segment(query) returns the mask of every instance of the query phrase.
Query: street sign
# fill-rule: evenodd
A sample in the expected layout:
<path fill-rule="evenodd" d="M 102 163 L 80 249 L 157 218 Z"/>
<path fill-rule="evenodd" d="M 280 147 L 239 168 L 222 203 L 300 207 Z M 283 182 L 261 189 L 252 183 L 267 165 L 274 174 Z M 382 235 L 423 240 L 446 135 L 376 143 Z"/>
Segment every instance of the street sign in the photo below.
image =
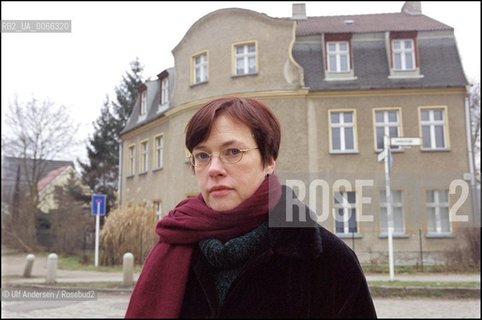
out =
<path fill-rule="evenodd" d="M 387 155 L 387 149 L 384 149 L 383 151 L 379 153 L 377 157 L 377 161 L 380 162 L 384 160 Z"/>
<path fill-rule="evenodd" d="M 102 194 L 93 194 L 91 200 L 91 211 L 92 215 L 94 215 L 105 216 L 106 212 L 106 195 Z"/>
<path fill-rule="evenodd" d="M 391 138 L 390 144 L 393 146 L 416 146 L 421 145 L 421 139 L 416 137 L 393 137 L 395 138 Z"/>

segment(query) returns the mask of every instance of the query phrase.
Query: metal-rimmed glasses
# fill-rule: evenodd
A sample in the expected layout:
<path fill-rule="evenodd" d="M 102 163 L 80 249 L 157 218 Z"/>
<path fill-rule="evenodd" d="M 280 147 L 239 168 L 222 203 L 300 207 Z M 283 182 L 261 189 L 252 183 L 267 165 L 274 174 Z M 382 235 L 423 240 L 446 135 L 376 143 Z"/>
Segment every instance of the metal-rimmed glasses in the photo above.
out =
<path fill-rule="evenodd" d="M 258 147 L 245 149 L 234 148 L 230 147 L 225 149 L 220 152 L 214 152 L 210 154 L 204 151 L 197 151 L 191 154 L 189 157 L 191 165 L 197 168 L 202 168 L 208 165 L 213 157 L 217 155 L 223 163 L 234 164 L 240 162 L 244 154 L 245 153 L 252 150 L 258 149 Z"/>

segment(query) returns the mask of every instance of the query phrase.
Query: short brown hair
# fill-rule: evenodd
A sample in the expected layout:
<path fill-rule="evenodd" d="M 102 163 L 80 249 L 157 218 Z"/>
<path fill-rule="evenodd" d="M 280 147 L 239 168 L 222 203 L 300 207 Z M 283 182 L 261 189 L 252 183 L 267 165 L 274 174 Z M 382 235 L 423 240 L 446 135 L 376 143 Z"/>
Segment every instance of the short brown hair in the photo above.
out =
<path fill-rule="evenodd" d="M 270 109 L 266 105 L 259 101 L 251 98 L 227 97 L 222 97 L 208 102 L 204 105 L 193 116 L 186 127 L 186 133 L 185 144 L 190 153 L 195 147 L 208 138 L 215 118 L 222 114 L 232 119 L 241 122 L 249 127 L 259 149 L 261 154 L 263 165 L 267 165 L 271 160 L 277 160 L 281 137 L 279 121 Z"/>

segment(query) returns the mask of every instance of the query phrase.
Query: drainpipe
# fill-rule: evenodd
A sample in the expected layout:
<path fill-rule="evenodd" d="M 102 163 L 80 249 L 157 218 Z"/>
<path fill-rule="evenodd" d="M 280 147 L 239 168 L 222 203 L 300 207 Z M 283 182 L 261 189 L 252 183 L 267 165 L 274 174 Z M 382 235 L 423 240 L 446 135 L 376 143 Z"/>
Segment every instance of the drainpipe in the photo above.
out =
<path fill-rule="evenodd" d="M 476 213 L 480 213 L 478 206 L 476 195 L 477 190 L 476 189 L 475 176 L 474 153 L 473 155 L 472 142 L 471 128 L 470 113 L 469 98 L 465 96 L 465 110 L 466 132 L 466 136 L 468 155 L 470 175 L 471 194 L 472 208 L 472 213 L 473 223 L 480 223 L 480 219 L 476 218 Z M 469 92 L 469 90 L 466 91 Z"/>
<path fill-rule="evenodd" d="M 122 146 L 123 144 L 121 139 L 119 137 L 118 141 L 119 145 L 119 158 L 118 177 L 118 207 L 120 208 L 122 204 L 122 160 L 122 154 L 123 154 L 122 150 Z"/>

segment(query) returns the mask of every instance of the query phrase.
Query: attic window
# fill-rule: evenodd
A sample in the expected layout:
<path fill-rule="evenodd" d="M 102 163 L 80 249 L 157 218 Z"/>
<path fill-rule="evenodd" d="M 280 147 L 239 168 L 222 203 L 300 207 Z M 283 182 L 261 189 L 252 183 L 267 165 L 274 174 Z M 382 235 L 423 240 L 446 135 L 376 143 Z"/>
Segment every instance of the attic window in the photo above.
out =
<path fill-rule="evenodd" d="M 344 20 L 344 24 L 347 25 L 349 25 L 354 24 L 354 20 Z"/>

